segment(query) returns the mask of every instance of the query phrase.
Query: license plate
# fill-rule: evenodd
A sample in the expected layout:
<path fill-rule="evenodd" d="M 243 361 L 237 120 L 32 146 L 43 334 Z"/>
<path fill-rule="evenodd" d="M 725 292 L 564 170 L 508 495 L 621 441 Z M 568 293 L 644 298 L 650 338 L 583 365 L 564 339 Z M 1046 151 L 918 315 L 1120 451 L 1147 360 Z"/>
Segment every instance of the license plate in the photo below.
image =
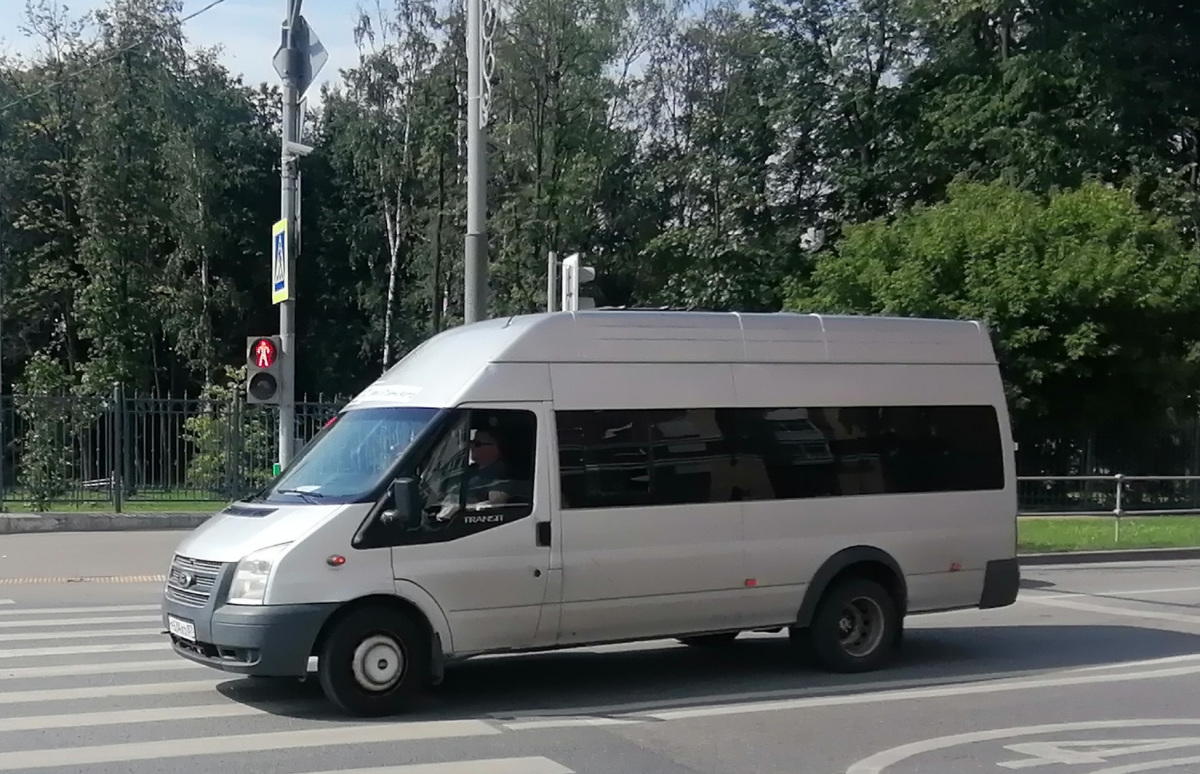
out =
<path fill-rule="evenodd" d="M 191 641 L 195 641 L 196 637 L 194 623 L 168 615 L 168 628 L 170 633 L 185 640 Z"/>

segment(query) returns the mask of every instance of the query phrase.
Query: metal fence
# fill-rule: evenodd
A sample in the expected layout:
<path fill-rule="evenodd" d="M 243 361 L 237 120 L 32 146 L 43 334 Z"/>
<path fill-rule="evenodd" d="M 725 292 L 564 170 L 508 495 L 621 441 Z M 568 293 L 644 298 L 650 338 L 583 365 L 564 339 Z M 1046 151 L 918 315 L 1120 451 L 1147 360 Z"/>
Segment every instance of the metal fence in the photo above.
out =
<path fill-rule="evenodd" d="M 0 504 L 8 510 L 58 510 L 100 505 L 131 510 L 147 507 L 189 509 L 208 503 L 222 503 L 247 494 L 269 480 L 277 455 L 279 416 L 278 407 L 246 404 L 237 390 L 228 398 L 160 398 L 122 395 L 119 390 L 110 397 L 0 396 Z M 346 401 L 298 401 L 294 429 L 297 449 L 313 437 Z"/>
<path fill-rule="evenodd" d="M 201 398 L 161 398 L 115 393 L 106 397 L 0 396 L 0 506 L 10 510 L 67 510 L 99 506 L 120 510 L 205 508 L 244 496 L 270 479 L 277 452 L 279 413 L 276 407 L 245 404 L 244 395 L 236 389 Z M 1116 433 L 1071 435 L 1028 428 L 1018 435 L 1019 508 L 1022 516 L 1113 515 L 1200 513 L 1200 423 Z M 349 400 L 336 397 L 298 402 L 294 430 L 298 450 Z"/>
<path fill-rule="evenodd" d="M 1027 476 L 1018 478 L 1018 500 L 1021 516 L 1090 516 L 1109 515 L 1117 517 L 1143 515 L 1200 514 L 1200 476 L 1150 476 L 1115 474 L 1086 476 Z"/>

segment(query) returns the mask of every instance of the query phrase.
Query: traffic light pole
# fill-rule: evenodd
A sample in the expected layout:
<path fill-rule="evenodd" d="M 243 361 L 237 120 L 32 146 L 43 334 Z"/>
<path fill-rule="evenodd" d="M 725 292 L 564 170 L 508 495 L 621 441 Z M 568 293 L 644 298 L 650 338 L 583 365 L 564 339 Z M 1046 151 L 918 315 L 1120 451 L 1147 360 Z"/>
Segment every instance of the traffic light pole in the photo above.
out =
<path fill-rule="evenodd" d="M 299 142 L 299 93 L 298 75 L 301 71 L 301 58 L 307 54 L 297 46 L 296 31 L 300 23 L 301 0 L 287 0 L 288 8 L 285 35 L 286 66 L 282 78 L 281 206 L 280 216 L 287 224 L 286 240 L 290 259 L 287 263 L 289 297 L 279 303 L 279 328 L 282 348 L 280 408 L 278 432 L 279 462 L 282 469 L 288 465 L 293 455 L 293 441 L 295 433 L 296 279 L 295 265 L 298 203 L 297 188 L 297 157 L 291 152 L 290 144 Z"/>

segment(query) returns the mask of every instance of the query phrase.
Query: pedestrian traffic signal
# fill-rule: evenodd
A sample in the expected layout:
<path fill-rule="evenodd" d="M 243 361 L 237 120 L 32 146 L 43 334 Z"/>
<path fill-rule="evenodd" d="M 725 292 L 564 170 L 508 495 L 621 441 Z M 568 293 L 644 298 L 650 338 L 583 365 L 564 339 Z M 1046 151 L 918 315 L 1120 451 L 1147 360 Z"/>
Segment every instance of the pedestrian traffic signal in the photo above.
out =
<path fill-rule="evenodd" d="M 247 369 L 246 390 L 247 403 L 266 404 L 279 404 L 281 395 L 280 360 L 282 353 L 280 336 L 254 336 L 247 339 Z"/>
<path fill-rule="evenodd" d="M 581 257 L 577 252 L 564 259 L 562 266 L 562 291 L 561 308 L 565 311 L 571 311 L 595 308 L 595 303 L 590 294 L 589 283 L 595 280 L 596 274 L 594 267 L 581 265 Z"/>

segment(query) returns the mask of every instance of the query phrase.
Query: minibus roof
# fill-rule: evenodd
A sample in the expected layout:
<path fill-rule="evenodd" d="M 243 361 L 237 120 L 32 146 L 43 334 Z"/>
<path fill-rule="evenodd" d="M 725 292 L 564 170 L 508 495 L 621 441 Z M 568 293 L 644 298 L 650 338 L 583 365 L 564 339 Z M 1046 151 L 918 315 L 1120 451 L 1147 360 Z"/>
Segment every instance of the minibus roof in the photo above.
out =
<path fill-rule="evenodd" d="M 738 313 L 648 310 L 589 310 L 496 318 L 450 329 L 427 339 L 352 401 L 350 407 L 372 404 L 444 405 L 449 393 L 458 394 L 490 367 L 505 364 L 605 363 L 772 363 L 963 364 L 995 365 L 997 359 L 986 328 L 978 321 L 870 316 L 848 316 L 790 313 Z M 550 395 L 530 394 L 529 400 L 548 400 Z"/>

